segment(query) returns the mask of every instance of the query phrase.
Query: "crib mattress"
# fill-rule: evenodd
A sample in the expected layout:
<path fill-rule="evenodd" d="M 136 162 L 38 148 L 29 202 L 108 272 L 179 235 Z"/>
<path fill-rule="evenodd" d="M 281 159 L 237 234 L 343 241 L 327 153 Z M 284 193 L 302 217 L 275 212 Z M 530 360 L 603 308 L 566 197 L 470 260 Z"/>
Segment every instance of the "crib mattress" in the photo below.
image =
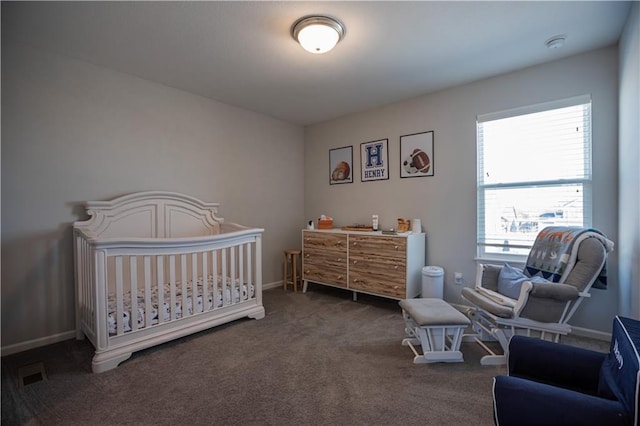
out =
<path fill-rule="evenodd" d="M 175 283 L 175 315 L 176 319 L 182 318 L 184 310 L 190 315 L 217 308 L 253 298 L 256 293 L 253 284 L 241 284 L 238 279 L 232 280 L 229 276 L 226 280 L 226 284 L 223 292 L 222 276 L 216 276 L 215 306 L 214 302 L 214 276 L 209 276 L 207 284 L 207 294 L 204 294 L 203 279 L 197 280 L 195 287 L 196 293 L 194 309 L 194 285 L 192 281 L 187 283 L 187 290 L 186 307 L 183 308 L 182 282 Z M 172 316 L 171 296 L 170 298 L 171 287 L 170 283 L 165 283 L 163 290 L 163 294 L 160 301 L 157 285 L 151 289 L 151 325 L 158 324 L 158 317 L 159 307 L 161 304 L 162 322 L 170 321 Z M 108 316 L 107 320 L 109 336 L 117 334 L 117 293 L 110 293 L 108 297 Z M 137 307 L 134 307 L 133 311 L 137 320 L 137 329 L 146 327 L 146 305 L 144 289 L 140 289 L 137 294 Z M 131 291 L 123 293 L 123 331 L 128 332 L 132 330 L 131 321 L 132 314 Z"/>

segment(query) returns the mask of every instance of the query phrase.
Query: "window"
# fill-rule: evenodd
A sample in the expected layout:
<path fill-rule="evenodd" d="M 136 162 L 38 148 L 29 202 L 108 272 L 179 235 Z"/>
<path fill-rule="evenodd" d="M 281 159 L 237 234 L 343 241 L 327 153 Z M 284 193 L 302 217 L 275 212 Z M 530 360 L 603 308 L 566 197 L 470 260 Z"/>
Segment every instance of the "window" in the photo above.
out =
<path fill-rule="evenodd" d="M 491 114 L 480 115 L 477 119 L 477 212 L 478 228 L 477 241 L 479 258 L 524 260 L 530 249 L 539 230 L 549 225 L 591 226 L 591 104 L 590 95 L 573 98 Z"/>

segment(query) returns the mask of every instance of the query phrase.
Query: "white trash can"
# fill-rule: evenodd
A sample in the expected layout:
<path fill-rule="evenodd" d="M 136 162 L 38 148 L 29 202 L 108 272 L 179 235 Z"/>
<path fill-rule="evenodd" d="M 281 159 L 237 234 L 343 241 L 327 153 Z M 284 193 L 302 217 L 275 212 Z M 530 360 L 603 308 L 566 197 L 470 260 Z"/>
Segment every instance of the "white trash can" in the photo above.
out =
<path fill-rule="evenodd" d="M 443 299 L 443 291 L 444 293 L 443 282 L 444 272 L 443 268 L 436 266 L 427 266 L 422 268 L 422 289 L 421 298 L 436 298 Z"/>

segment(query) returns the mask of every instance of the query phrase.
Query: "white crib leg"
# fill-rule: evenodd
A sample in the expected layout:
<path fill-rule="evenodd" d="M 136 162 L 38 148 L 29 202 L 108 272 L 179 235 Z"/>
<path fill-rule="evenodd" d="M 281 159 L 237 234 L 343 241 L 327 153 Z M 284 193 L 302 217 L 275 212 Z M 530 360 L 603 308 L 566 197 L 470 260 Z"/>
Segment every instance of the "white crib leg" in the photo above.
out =
<path fill-rule="evenodd" d="M 246 315 L 250 318 L 258 320 L 264 318 L 265 316 L 265 311 L 264 307 L 260 306 L 256 311 L 248 315 Z"/>
<path fill-rule="evenodd" d="M 95 354 L 92 361 L 92 372 L 97 373 L 105 372 L 112 369 L 116 368 L 120 363 L 130 358 L 132 354 L 131 352 L 119 353 L 113 353 L 107 352 L 105 353 Z"/>

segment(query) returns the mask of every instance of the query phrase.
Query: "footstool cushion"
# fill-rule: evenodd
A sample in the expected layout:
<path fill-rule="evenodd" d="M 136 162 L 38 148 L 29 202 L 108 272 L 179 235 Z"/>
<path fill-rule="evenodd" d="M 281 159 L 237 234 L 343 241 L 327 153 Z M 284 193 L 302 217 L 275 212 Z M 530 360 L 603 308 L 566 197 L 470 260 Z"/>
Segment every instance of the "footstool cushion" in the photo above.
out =
<path fill-rule="evenodd" d="M 405 299 L 400 301 L 399 304 L 412 318 L 418 326 L 441 325 L 462 325 L 466 326 L 470 324 L 470 320 L 463 314 L 441 299 L 431 298 L 422 298 L 418 299 Z"/>
<path fill-rule="evenodd" d="M 405 299 L 398 302 L 403 311 L 403 315 L 406 325 L 405 331 L 408 337 L 402 340 L 402 346 L 409 346 L 415 355 L 413 363 L 452 362 L 464 362 L 463 355 L 459 350 L 464 329 L 471 324 L 470 319 L 443 300 L 432 298 L 422 298 L 418 299 Z M 414 345 L 422 345 L 423 355 L 419 354 Z"/>

